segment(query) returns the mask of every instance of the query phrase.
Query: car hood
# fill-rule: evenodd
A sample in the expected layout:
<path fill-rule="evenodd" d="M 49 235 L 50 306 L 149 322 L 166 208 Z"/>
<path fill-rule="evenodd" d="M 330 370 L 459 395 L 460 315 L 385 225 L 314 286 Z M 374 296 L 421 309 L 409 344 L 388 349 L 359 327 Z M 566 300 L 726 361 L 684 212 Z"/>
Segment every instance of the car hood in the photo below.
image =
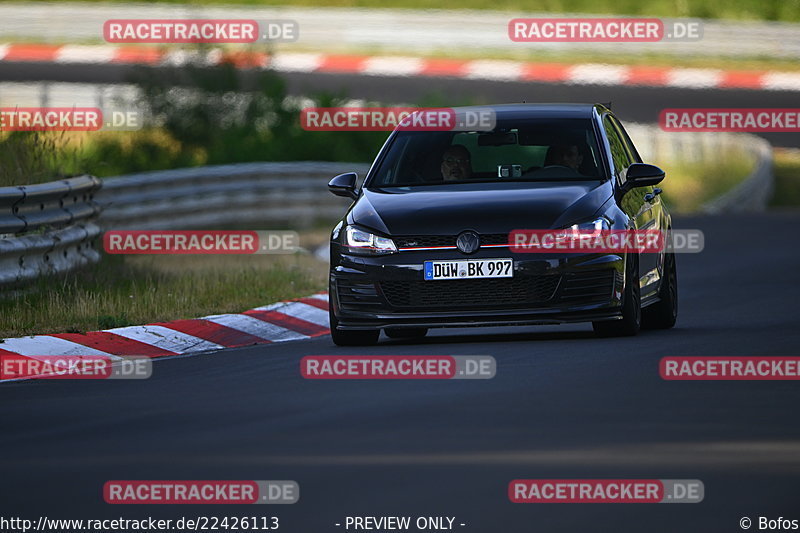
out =
<path fill-rule="evenodd" d="M 469 229 L 482 233 L 505 233 L 515 229 L 543 229 L 558 228 L 591 218 L 613 193 L 611 182 L 585 181 L 565 182 L 505 182 L 499 188 L 497 183 L 456 184 L 375 189 L 365 189 L 348 214 L 347 222 L 390 235 L 453 235 Z"/>

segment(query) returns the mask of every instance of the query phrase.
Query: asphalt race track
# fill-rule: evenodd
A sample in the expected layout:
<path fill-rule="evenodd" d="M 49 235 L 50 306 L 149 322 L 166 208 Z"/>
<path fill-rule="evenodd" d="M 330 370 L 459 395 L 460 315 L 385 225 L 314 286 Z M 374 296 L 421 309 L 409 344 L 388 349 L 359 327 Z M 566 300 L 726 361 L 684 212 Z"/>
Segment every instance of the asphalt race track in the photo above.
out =
<path fill-rule="evenodd" d="M 290 95 L 307 96 L 322 93 L 389 103 L 416 103 L 434 99 L 435 105 L 458 105 L 466 103 L 488 104 L 522 102 L 560 103 L 564 102 L 611 103 L 615 113 L 621 120 L 657 124 L 660 111 L 665 108 L 793 108 L 797 106 L 798 93 L 794 91 L 774 91 L 731 89 L 698 89 L 609 85 L 571 85 L 489 80 L 475 80 L 456 78 L 431 78 L 322 73 L 280 73 L 286 81 Z M 7 82 L 48 81 L 62 82 L 112 84 L 129 82 L 139 72 L 160 69 L 125 65 L 81 65 L 42 63 L 21 63 L 0 61 L 0 79 Z M 800 133 L 758 133 L 775 146 L 786 147 L 800 147 Z M 247 78 L 253 71 L 242 71 L 243 78 Z"/>
<path fill-rule="evenodd" d="M 645 332 L 634 338 L 596 340 L 589 325 L 547 327 L 439 330 L 419 344 L 385 340 L 376 348 L 335 348 L 329 337 L 157 361 L 151 379 L 142 381 L 49 381 L 9 383 L 0 386 L 0 469 L 3 473 L 0 501 L 20 517 L 78 518 L 278 515 L 284 532 L 315 533 L 345 530 L 334 525 L 349 515 L 456 516 L 456 530 L 475 532 L 738 532 L 740 517 L 800 518 L 797 481 L 800 470 L 800 384 L 796 382 L 671 382 L 660 379 L 657 364 L 662 356 L 738 355 L 797 356 L 800 343 L 797 228 L 800 212 L 677 219 L 676 227 L 703 229 L 706 242 L 704 253 L 678 256 L 681 316 L 673 331 Z M 103 482 L 116 479 L 292 479 L 300 484 L 300 502 L 287 506 L 107 505 L 102 498 Z M 310 381 L 298 375 L 301 356 L 327 354 L 493 355 L 499 363 L 493 380 L 417 381 Z M 705 500 L 698 504 L 510 504 L 507 485 L 514 478 L 620 478 L 701 479 L 705 485 Z"/>

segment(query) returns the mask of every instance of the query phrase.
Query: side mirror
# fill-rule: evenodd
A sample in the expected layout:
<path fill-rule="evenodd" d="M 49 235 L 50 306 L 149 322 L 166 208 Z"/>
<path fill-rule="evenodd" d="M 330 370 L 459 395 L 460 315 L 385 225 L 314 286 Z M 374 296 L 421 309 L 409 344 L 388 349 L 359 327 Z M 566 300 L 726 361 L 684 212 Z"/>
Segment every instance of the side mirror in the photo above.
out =
<path fill-rule="evenodd" d="M 641 163 L 634 163 L 627 169 L 624 187 L 627 190 L 637 187 L 642 187 L 655 185 L 661 182 L 665 176 L 665 172 L 657 166 Z"/>
<path fill-rule="evenodd" d="M 330 192 L 337 196 L 349 197 L 355 200 L 358 196 L 356 189 L 357 174 L 352 172 L 339 175 L 330 180 L 328 187 Z"/>

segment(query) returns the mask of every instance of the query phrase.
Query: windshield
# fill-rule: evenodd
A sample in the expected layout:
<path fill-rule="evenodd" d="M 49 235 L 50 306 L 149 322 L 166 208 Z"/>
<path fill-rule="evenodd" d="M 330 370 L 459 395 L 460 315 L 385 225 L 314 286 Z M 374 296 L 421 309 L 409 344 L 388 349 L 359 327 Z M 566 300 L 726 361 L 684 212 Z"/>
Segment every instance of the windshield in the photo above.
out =
<path fill-rule="evenodd" d="M 398 132 L 367 187 L 372 188 L 489 181 L 524 181 L 605 180 L 591 119 L 530 119 L 498 124 L 495 130 L 488 132 Z"/>

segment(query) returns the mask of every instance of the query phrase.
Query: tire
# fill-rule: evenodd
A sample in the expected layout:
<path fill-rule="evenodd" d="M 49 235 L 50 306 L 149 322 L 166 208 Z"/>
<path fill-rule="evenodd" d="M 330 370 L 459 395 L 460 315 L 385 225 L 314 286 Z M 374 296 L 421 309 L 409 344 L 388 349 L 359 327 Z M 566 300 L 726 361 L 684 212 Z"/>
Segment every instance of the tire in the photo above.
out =
<path fill-rule="evenodd" d="M 425 337 L 428 331 L 428 328 L 387 328 L 383 330 L 387 337 L 394 339 L 403 339 L 420 338 Z"/>
<path fill-rule="evenodd" d="M 611 337 L 634 336 L 640 331 L 642 320 L 641 297 L 640 291 L 639 278 L 638 257 L 629 254 L 629 260 L 626 266 L 625 286 L 623 296 L 622 318 L 618 320 L 598 321 L 592 323 L 595 334 L 600 337 Z"/>
<path fill-rule="evenodd" d="M 337 330 L 338 322 L 331 309 L 329 309 L 329 315 L 331 336 L 334 343 L 338 346 L 368 346 L 376 344 L 380 334 L 380 330 Z"/>
<path fill-rule="evenodd" d="M 659 301 L 643 310 L 643 327 L 649 329 L 668 329 L 673 327 L 676 322 L 678 310 L 678 288 L 676 262 L 674 253 L 669 253 L 665 255 L 663 278 L 659 291 Z"/>

